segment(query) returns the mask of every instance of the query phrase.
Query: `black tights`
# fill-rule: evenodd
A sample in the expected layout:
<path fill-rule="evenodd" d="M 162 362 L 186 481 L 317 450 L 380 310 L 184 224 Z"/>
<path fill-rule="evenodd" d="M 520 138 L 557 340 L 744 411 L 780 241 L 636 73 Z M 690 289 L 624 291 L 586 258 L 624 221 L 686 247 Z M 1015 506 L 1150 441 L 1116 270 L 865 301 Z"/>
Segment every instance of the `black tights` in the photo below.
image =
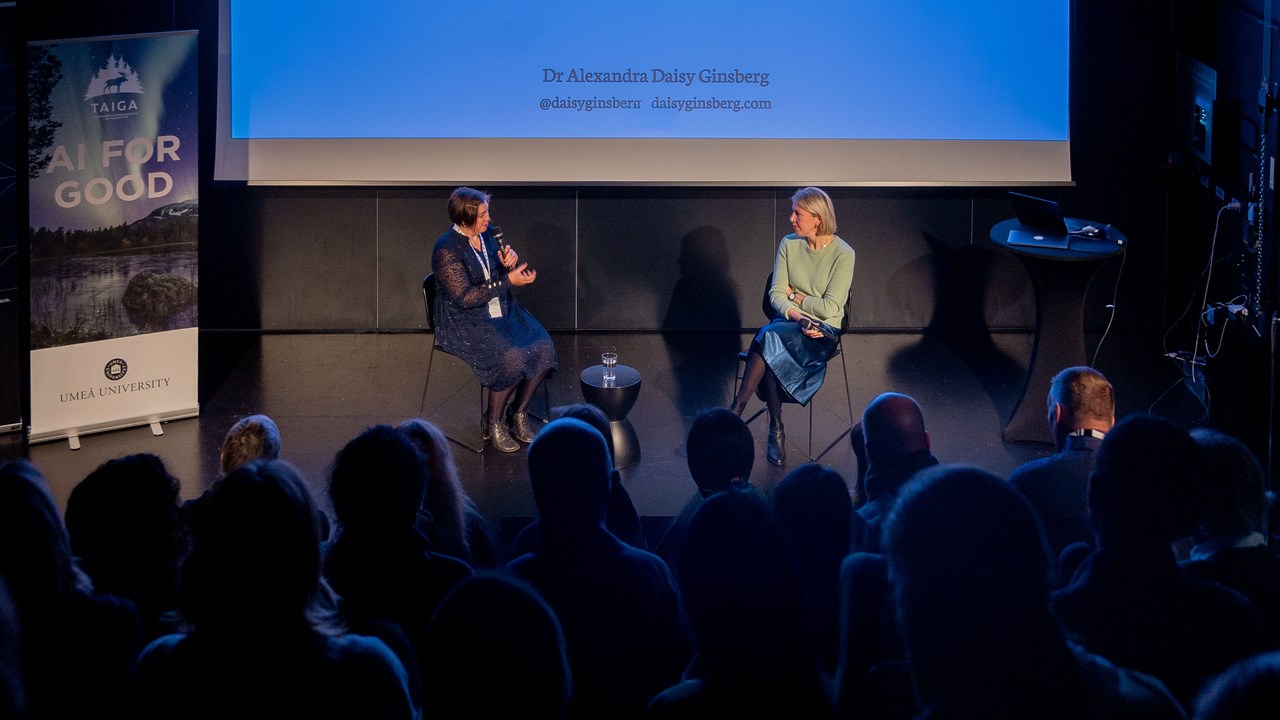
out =
<path fill-rule="evenodd" d="M 770 415 L 771 423 L 779 421 L 781 417 L 781 397 L 779 393 L 777 380 L 758 350 L 752 349 L 748 356 L 742 382 L 737 395 L 734 399 L 735 404 L 745 405 L 758 386 L 762 387 L 767 407 Z"/>
<path fill-rule="evenodd" d="M 515 395 L 513 406 L 514 412 L 526 412 L 537 389 L 549 373 L 549 369 L 541 372 L 533 378 L 524 380 L 504 390 L 498 391 L 490 390 L 488 396 L 487 420 L 491 423 L 503 421 L 503 412 L 510 398 Z"/>

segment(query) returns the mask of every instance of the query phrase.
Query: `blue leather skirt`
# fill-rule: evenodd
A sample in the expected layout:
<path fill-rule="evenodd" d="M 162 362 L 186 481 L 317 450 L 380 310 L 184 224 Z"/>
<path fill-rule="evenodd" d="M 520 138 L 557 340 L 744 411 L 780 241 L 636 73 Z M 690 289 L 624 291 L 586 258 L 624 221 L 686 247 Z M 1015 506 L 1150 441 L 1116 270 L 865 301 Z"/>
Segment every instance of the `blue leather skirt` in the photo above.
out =
<path fill-rule="evenodd" d="M 838 346 L 835 330 L 816 339 L 804 335 L 797 322 L 778 319 L 761 328 L 752 342 L 752 349 L 759 352 L 778 381 L 781 390 L 792 400 L 806 406 L 823 384 L 827 369 L 827 363 L 834 355 Z M 758 387 L 757 394 L 763 400 L 762 392 Z"/>

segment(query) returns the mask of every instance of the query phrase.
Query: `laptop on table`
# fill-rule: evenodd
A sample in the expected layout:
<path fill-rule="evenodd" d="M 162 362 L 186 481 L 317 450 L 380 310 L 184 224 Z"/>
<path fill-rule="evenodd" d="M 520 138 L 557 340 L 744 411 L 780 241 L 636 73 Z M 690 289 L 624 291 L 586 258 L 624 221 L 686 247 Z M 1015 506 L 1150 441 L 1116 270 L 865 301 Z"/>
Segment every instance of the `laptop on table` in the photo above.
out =
<path fill-rule="evenodd" d="M 1053 201 L 1010 191 L 1009 195 L 1016 215 L 1022 227 L 1010 231 L 1007 240 L 1010 245 L 1069 250 L 1070 233 L 1058 203 Z"/>

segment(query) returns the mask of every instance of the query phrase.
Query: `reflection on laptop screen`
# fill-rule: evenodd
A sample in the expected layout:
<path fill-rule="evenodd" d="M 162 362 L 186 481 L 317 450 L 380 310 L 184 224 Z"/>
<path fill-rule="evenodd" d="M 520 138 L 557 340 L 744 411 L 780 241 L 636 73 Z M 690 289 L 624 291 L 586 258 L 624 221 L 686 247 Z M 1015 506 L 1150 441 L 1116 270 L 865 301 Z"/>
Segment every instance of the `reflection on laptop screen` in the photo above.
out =
<path fill-rule="evenodd" d="M 1060 206 L 1057 202 L 1010 191 L 1009 195 L 1016 215 L 1021 224 L 1028 229 L 1033 229 L 1047 235 L 1066 235 L 1068 231 Z"/>

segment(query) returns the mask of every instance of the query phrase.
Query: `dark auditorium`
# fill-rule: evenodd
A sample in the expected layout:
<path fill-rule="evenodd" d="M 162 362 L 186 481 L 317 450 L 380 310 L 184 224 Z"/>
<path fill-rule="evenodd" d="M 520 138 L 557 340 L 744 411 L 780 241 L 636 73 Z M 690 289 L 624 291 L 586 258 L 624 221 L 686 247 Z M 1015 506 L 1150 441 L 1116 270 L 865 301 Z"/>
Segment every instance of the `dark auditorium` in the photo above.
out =
<path fill-rule="evenodd" d="M 1280 7 L 1271 0 L 1120 2 L 1101 0 L 840 0 L 785 7 L 763 0 L 685 2 L 336 0 L 0 0 L 0 718 L 19 720 L 280 718 L 602 720 L 1271 720 L 1280 716 L 1280 205 Z"/>

